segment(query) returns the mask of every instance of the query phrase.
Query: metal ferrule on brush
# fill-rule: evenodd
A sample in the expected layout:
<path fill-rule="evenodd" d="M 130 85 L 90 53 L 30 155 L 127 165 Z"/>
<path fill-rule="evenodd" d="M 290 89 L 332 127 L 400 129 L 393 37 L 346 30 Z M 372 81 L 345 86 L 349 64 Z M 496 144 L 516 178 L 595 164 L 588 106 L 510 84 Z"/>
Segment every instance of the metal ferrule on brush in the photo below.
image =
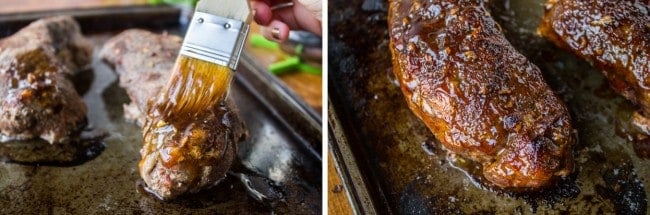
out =
<path fill-rule="evenodd" d="M 182 55 L 207 61 L 228 67 L 234 71 L 235 70 L 249 30 L 249 25 L 241 21 L 222 17 L 197 11 L 195 12 L 185 37 L 180 53 Z"/>

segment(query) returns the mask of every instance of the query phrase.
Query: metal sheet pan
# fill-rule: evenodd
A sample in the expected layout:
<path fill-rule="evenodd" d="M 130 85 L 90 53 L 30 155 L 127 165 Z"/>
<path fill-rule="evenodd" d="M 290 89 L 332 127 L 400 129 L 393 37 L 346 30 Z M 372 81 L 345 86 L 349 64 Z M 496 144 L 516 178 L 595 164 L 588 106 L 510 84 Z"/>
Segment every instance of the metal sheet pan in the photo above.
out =
<path fill-rule="evenodd" d="M 490 11 L 515 47 L 541 68 L 547 81 L 568 105 L 579 141 L 575 150 L 577 166 L 576 173 L 556 186 L 538 192 L 518 193 L 480 188 L 480 179 L 471 175 L 471 169 L 461 168 L 450 162 L 445 151 L 433 136 L 408 108 L 392 74 L 391 56 L 388 49 L 387 2 L 372 0 L 329 0 L 329 7 L 329 122 L 330 146 L 355 209 L 358 213 L 431 214 L 528 214 L 534 212 L 542 214 L 585 214 L 630 213 L 635 210 L 643 214 L 647 213 L 647 198 L 650 188 L 650 162 L 636 155 L 632 142 L 626 139 L 626 129 L 634 107 L 611 90 L 603 76 L 588 64 L 557 48 L 537 35 L 535 30 L 543 12 L 543 0 L 523 0 L 519 1 L 499 0 L 490 1 Z"/>
<path fill-rule="evenodd" d="M 0 162 L 0 214 L 235 214 L 319 214 L 322 208 L 321 161 L 321 128 L 320 117 L 281 83 L 258 65 L 252 57 L 244 53 L 231 92 L 249 131 L 249 138 L 238 145 L 238 163 L 230 170 L 234 173 L 243 173 L 253 179 L 254 183 L 271 179 L 277 186 L 270 187 L 285 197 L 273 202 L 259 202 L 255 200 L 236 174 L 231 174 L 216 187 L 169 202 L 161 202 L 144 193 L 137 169 L 141 144 L 141 128 L 124 120 L 122 105 L 129 101 L 125 91 L 117 85 L 117 77 L 110 67 L 95 57 L 106 40 L 123 29 L 133 27 L 151 28 L 155 32 L 182 32 L 178 21 L 180 10 L 170 7 L 138 7 L 134 8 L 109 8 L 84 11 L 59 11 L 29 14 L 0 15 L 0 27 L 5 35 L 9 35 L 21 25 L 43 16 L 69 14 L 75 16 L 80 22 L 83 30 L 96 45 L 92 68 L 75 79 L 75 83 L 80 90 L 89 109 L 88 113 L 89 123 L 94 129 L 103 131 L 108 134 L 100 146 L 86 152 L 94 153 L 88 159 L 70 163 L 20 163 Z M 14 149 L 4 147 L 0 152 L 5 153 Z"/>

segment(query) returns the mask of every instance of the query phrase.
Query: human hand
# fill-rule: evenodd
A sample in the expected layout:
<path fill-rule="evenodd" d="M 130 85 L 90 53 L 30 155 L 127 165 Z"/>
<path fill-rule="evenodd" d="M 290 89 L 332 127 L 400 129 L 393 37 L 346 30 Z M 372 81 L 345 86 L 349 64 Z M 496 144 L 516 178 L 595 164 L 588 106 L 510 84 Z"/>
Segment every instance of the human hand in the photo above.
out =
<path fill-rule="evenodd" d="M 322 12 L 322 0 L 294 0 L 290 1 L 282 0 L 251 0 L 251 6 L 255 12 L 254 19 L 259 25 L 266 26 L 262 30 L 262 34 L 268 39 L 274 40 L 280 42 L 286 41 L 289 35 L 289 30 L 304 30 L 309 31 L 319 36 L 322 36 L 321 22 Z M 282 3 L 292 2 L 293 6 L 281 7 Z"/>

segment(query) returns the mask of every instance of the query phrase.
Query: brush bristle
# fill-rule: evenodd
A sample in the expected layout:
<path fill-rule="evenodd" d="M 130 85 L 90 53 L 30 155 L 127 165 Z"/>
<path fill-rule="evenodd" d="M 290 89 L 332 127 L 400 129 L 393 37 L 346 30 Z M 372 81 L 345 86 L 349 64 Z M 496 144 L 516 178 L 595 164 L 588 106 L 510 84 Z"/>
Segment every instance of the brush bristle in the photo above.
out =
<path fill-rule="evenodd" d="M 197 59 L 184 56 L 180 56 L 175 65 L 172 77 L 167 89 L 161 98 L 164 100 L 160 103 L 165 104 L 164 112 L 183 117 L 199 113 L 208 110 L 225 99 L 233 76 L 233 71 L 228 67 Z"/>
<path fill-rule="evenodd" d="M 197 11 L 211 14 L 232 19 L 239 20 L 246 23 L 250 23 L 252 19 L 252 14 L 250 6 L 248 0 L 199 0 L 196 9 Z"/>

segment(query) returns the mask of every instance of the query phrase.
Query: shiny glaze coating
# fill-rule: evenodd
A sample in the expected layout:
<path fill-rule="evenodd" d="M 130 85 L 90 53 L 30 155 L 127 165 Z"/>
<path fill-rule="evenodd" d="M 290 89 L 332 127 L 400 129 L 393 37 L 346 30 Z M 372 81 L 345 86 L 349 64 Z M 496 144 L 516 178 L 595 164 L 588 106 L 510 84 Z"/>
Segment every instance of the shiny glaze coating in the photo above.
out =
<path fill-rule="evenodd" d="M 391 0 L 388 22 L 394 71 L 410 109 L 423 121 L 441 143 L 451 152 L 480 163 L 484 177 L 495 185 L 504 188 L 537 188 L 548 184 L 556 176 L 566 176 L 573 171 L 572 146 L 575 142 L 568 112 L 565 106 L 546 84 L 539 69 L 513 48 L 483 5 L 482 1 L 470 0 Z"/>
<path fill-rule="evenodd" d="M 247 131 L 232 98 L 228 98 L 223 101 L 192 114 L 174 115 L 166 115 L 162 113 L 151 114 L 152 109 L 157 110 L 162 104 L 156 102 L 171 78 L 175 59 L 181 47 L 181 38 L 169 35 L 159 35 L 143 30 L 133 29 L 124 32 L 108 40 L 99 54 L 105 61 L 114 66 L 120 80 L 120 86 L 126 90 L 132 103 L 125 106 L 125 117 L 139 123 L 143 128 L 143 144 L 139 166 L 139 172 L 146 185 L 147 190 L 161 199 L 168 200 L 189 193 L 194 193 L 216 184 L 224 178 L 236 157 L 238 143 L 246 138 Z"/>
<path fill-rule="evenodd" d="M 82 98 L 75 89 L 71 80 L 72 76 L 91 62 L 92 47 L 87 39 L 82 36 L 79 26 L 72 17 L 64 16 L 59 16 L 37 20 L 11 36 L 0 40 L 0 106 L 0 141 L 16 139 L 21 140 L 40 138 L 52 144 L 59 143 L 67 144 L 79 134 L 81 130 L 86 124 L 86 116 L 87 108 Z"/>
<path fill-rule="evenodd" d="M 568 50 L 591 63 L 603 72 L 610 82 L 611 87 L 628 99 L 639 105 L 646 118 L 650 112 L 650 53 L 650 1 L 633 0 L 613 1 L 580 0 L 576 1 L 560 0 L 551 0 L 547 2 L 545 15 L 539 27 L 539 32 L 558 46 Z"/>

